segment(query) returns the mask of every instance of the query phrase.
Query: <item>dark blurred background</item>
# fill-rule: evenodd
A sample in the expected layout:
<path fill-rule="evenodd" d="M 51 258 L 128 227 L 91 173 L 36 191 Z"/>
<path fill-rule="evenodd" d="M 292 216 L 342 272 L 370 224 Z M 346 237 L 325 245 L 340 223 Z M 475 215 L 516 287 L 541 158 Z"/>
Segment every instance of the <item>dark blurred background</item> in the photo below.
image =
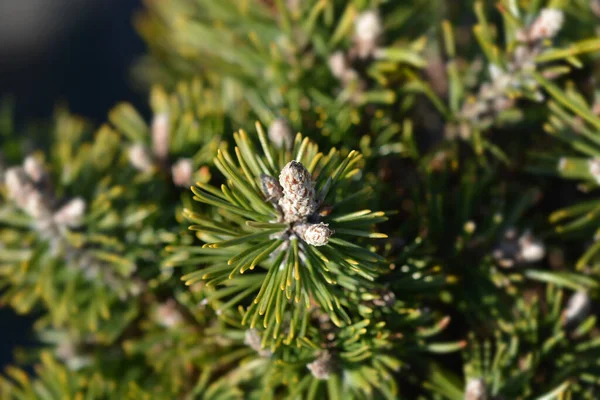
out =
<path fill-rule="evenodd" d="M 109 109 L 119 101 L 128 101 L 143 109 L 145 95 L 131 88 L 130 66 L 144 51 L 144 46 L 132 27 L 132 14 L 141 8 L 141 0 L 0 0 L 0 99 L 10 95 L 15 101 L 17 124 L 21 125 L 29 121 L 49 119 L 57 103 L 66 104 L 72 112 L 88 118 L 97 124 L 104 120 Z M 0 368 L 11 361 L 14 348 L 31 344 L 31 320 L 14 314 L 10 309 L 0 307 Z"/>

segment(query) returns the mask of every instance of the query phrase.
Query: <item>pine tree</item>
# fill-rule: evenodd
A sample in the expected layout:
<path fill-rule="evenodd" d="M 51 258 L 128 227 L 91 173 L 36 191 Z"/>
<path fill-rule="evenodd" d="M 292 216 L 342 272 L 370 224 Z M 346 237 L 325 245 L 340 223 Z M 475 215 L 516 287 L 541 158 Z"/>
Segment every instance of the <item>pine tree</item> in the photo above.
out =
<path fill-rule="evenodd" d="M 501 1 L 265 0 L 147 0 L 134 25 L 148 45 L 148 55 L 134 67 L 136 78 L 147 87 L 151 115 L 145 116 L 129 103 L 117 104 L 99 128 L 60 108 L 51 124 L 16 127 L 9 104 L 0 110 L 0 302 L 35 319 L 36 347 L 16 352 L 18 366 L 7 367 L 0 379 L 1 399 L 471 399 L 593 399 L 599 395 L 597 304 L 600 274 L 599 203 L 595 191 L 600 184 L 600 109 L 596 84 L 600 4 L 597 0 Z"/>

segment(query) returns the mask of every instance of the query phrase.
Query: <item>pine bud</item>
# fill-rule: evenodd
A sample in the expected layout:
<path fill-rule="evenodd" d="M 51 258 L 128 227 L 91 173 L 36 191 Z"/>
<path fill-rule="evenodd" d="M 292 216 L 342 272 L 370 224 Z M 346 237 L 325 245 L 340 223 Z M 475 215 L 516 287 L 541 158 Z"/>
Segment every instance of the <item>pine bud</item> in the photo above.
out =
<path fill-rule="evenodd" d="M 332 357 L 329 351 L 323 351 L 316 360 L 306 365 L 311 372 L 314 377 L 320 380 L 327 380 L 332 372 L 333 370 L 333 362 Z"/>
<path fill-rule="evenodd" d="M 314 199 L 315 195 L 311 176 L 307 169 L 300 163 L 295 161 L 290 161 L 283 169 L 280 174 L 279 181 L 284 193 L 284 197 L 279 202 L 287 222 L 292 222 L 300 220 L 314 213 L 317 208 L 317 204 Z"/>
<path fill-rule="evenodd" d="M 162 160 L 166 159 L 168 157 L 169 149 L 169 134 L 170 136 L 169 115 L 164 112 L 156 115 L 153 117 L 151 132 L 152 130 L 152 146 L 154 155 L 158 158 Z"/>
<path fill-rule="evenodd" d="M 565 323 L 568 324 L 582 320 L 589 313 L 591 306 L 591 301 L 589 296 L 586 291 L 578 291 L 571 296 L 568 300 L 566 308 L 564 312 Z"/>
<path fill-rule="evenodd" d="M 551 9 L 547 8 L 542 10 L 540 14 L 532 24 L 529 30 L 529 40 L 534 41 L 553 38 L 561 30 L 564 20 L 564 15 L 562 11 L 558 9 Z"/>
<path fill-rule="evenodd" d="M 5 186 L 6 184 L 8 198 L 14 201 L 19 205 L 22 205 L 26 198 L 28 193 L 32 190 L 32 187 L 26 173 L 24 169 L 19 167 L 13 167 L 6 170 L 5 175 Z"/>
<path fill-rule="evenodd" d="M 344 53 L 341 51 L 336 51 L 329 57 L 328 61 L 328 65 L 331 72 L 333 76 L 341 80 L 348 68 L 348 67 Z"/>
<path fill-rule="evenodd" d="M 20 167 L 14 167 L 8 169 L 5 174 L 5 181 L 8 198 L 15 202 L 17 206 L 31 217 L 37 219 L 47 216 L 49 212 L 43 196 L 34 186 L 24 169 Z"/>
<path fill-rule="evenodd" d="M 345 54 L 341 51 L 336 51 L 329 57 L 328 61 L 328 65 L 331 72 L 333 76 L 344 83 L 346 83 L 358 77 L 355 70 L 352 69 L 347 59 Z"/>
<path fill-rule="evenodd" d="M 261 174 L 261 180 L 262 188 L 263 192 L 266 197 L 267 201 L 273 201 L 278 202 L 283 195 L 283 190 L 277 179 L 271 176 L 265 174 Z"/>
<path fill-rule="evenodd" d="M 54 221 L 60 225 L 64 225 L 72 227 L 76 227 L 81 225 L 82 221 L 81 221 L 85 213 L 86 205 L 85 201 L 81 198 L 78 197 L 70 201 L 57 211 L 54 215 Z"/>
<path fill-rule="evenodd" d="M 329 228 L 327 224 L 321 222 L 317 224 L 301 224 L 300 230 L 301 234 L 301 238 L 309 244 L 313 246 L 321 246 L 325 245 L 329 242 L 329 238 L 334 234 L 334 231 Z"/>
<path fill-rule="evenodd" d="M 464 400 L 487 400 L 487 391 L 485 383 L 483 379 L 478 378 L 476 379 L 470 379 L 467 384 L 465 392 Z"/>
<path fill-rule="evenodd" d="M 526 232 L 518 239 L 519 249 L 519 253 L 518 258 L 522 261 L 528 263 L 532 263 L 537 262 L 543 259 L 545 255 L 545 247 L 542 241 L 535 239 L 530 232 Z"/>
<path fill-rule="evenodd" d="M 287 121 L 283 118 L 279 118 L 274 120 L 271 124 L 268 129 L 268 136 L 270 140 L 277 148 L 281 148 L 290 149 L 293 143 L 293 136 L 292 131 Z"/>
<path fill-rule="evenodd" d="M 22 208 L 28 215 L 34 219 L 39 220 L 43 218 L 47 223 L 47 219 L 43 217 L 49 216 L 49 211 L 42 194 L 36 190 L 32 190 L 27 196 L 23 205 Z"/>
<path fill-rule="evenodd" d="M 255 329 L 249 329 L 245 331 L 244 344 L 245 344 L 254 350 L 262 357 L 269 357 L 273 354 L 270 350 L 262 348 L 262 341 L 258 331 Z"/>
<path fill-rule="evenodd" d="M 183 187 L 189 187 L 193 182 L 193 163 L 191 159 L 185 158 L 181 158 L 172 166 L 171 171 L 172 175 L 172 179 L 175 185 Z"/>
<path fill-rule="evenodd" d="M 151 156 L 146 148 L 143 144 L 137 143 L 130 147 L 128 153 L 129 158 L 130 162 L 134 168 L 141 172 L 148 172 L 152 170 L 153 166 L 153 162 Z"/>
<path fill-rule="evenodd" d="M 590 174 L 591 174 L 598 184 L 600 184 L 600 158 L 595 158 L 588 161 L 588 169 Z M 564 166 L 561 168 L 560 164 L 558 169 L 564 169 Z M 566 158 L 563 164 L 563 165 L 566 164 Z"/>
<path fill-rule="evenodd" d="M 372 55 L 375 51 L 379 40 L 383 31 L 382 24 L 379 14 L 374 10 L 369 10 L 358 15 L 355 21 L 355 30 L 354 35 L 358 48 L 358 53 L 361 58 L 366 58 Z"/>
<path fill-rule="evenodd" d="M 157 323 L 164 327 L 169 328 L 175 327 L 183 322 L 183 317 L 177 308 L 175 300 L 171 300 L 159 305 L 156 310 L 155 317 Z"/>
<path fill-rule="evenodd" d="M 41 182 L 45 175 L 45 171 L 43 165 L 35 157 L 30 155 L 24 160 L 23 167 L 26 173 L 32 181 L 37 183 Z"/>

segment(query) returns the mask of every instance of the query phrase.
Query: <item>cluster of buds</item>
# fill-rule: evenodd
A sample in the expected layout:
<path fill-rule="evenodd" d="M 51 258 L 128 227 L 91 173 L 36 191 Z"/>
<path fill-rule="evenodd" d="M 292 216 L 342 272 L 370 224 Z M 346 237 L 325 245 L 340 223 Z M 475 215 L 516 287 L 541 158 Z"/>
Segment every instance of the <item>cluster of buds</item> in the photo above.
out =
<path fill-rule="evenodd" d="M 55 198 L 50 177 L 41 162 L 33 156 L 27 156 L 22 166 L 8 168 L 3 176 L 7 192 L 7 196 L 17 207 L 31 218 L 37 231 L 42 238 L 48 242 L 52 254 L 63 252 L 69 266 L 75 266 L 81 269 L 86 279 L 94 281 L 101 277 L 104 283 L 115 290 L 121 298 L 126 297 L 126 290 L 123 285 L 123 280 L 106 267 L 105 263 L 99 260 L 84 249 L 73 247 L 66 238 L 67 233 L 70 229 L 81 227 L 86 211 L 86 201 L 78 197 L 63 201 Z"/>
<path fill-rule="evenodd" d="M 130 164 L 137 170 L 143 173 L 150 173 L 155 170 L 157 165 L 168 165 L 170 127 L 169 115 L 166 113 L 159 113 L 154 116 L 151 129 L 152 141 L 152 150 L 142 143 L 136 143 L 130 146 L 128 150 L 128 156 Z M 191 159 L 183 158 L 176 161 L 171 167 L 171 174 L 173 182 L 176 186 L 186 187 L 190 186 L 193 180 L 193 164 Z"/>
<path fill-rule="evenodd" d="M 318 210 L 319 206 L 310 172 L 300 163 L 296 161 L 290 161 L 282 170 L 279 177 L 279 181 L 268 175 L 262 175 L 262 185 L 264 194 L 267 200 L 278 206 L 281 213 L 281 219 L 292 227 L 293 233 L 309 244 L 315 246 L 321 246 L 327 244 L 334 231 L 329 228 L 327 224 L 318 221 Z"/>
<path fill-rule="evenodd" d="M 321 352 L 315 360 L 307 365 L 307 367 L 315 378 L 321 380 L 327 380 L 330 376 L 333 371 L 334 367 L 334 363 L 332 355 L 329 351 L 326 350 Z"/>
<path fill-rule="evenodd" d="M 560 31 L 564 19 L 562 11 L 555 9 L 543 9 L 535 21 L 528 27 L 519 31 L 517 37 L 519 42 L 507 63 L 505 67 L 491 63 L 489 69 L 490 81 L 482 84 L 479 88 L 477 94 L 465 102 L 460 112 L 460 118 L 461 122 L 457 125 L 451 124 L 446 128 L 446 136 L 450 138 L 459 137 L 466 139 L 470 137 L 472 126 L 488 126 L 492 124 L 496 116 L 512 107 L 515 102 L 515 97 L 512 93 L 521 92 L 527 93 L 529 97 L 536 101 L 543 101 L 544 97 L 539 89 L 539 85 L 532 74 L 536 69 L 536 57 L 544 50 L 545 40 L 551 39 Z M 550 79 L 554 76 L 545 76 Z"/>
<path fill-rule="evenodd" d="M 366 88 L 366 81 L 360 79 L 359 74 L 353 65 L 376 57 L 378 52 L 383 32 L 383 25 L 380 16 L 376 10 L 368 10 L 356 16 L 354 23 L 353 46 L 346 52 L 339 50 L 330 55 L 328 61 L 328 65 L 332 75 L 340 81 L 344 89 L 350 89 L 349 101 L 357 101 L 361 92 Z"/>
<path fill-rule="evenodd" d="M 50 179 L 42 164 L 34 156 L 28 156 L 25 160 L 22 167 L 12 167 L 7 170 L 4 177 L 8 198 L 13 201 L 15 205 L 33 219 L 40 233 L 55 243 L 60 237 L 60 233 L 67 227 L 77 227 L 81 225 L 86 207 L 85 201 L 80 198 L 73 198 L 59 207 L 55 207 L 56 202 L 51 190 Z"/>
<path fill-rule="evenodd" d="M 498 244 L 493 252 L 493 256 L 500 267 L 507 268 L 511 268 L 518 265 L 533 263 L 537 262 L 543 259 L 545 255 L 545 247 L 543 242 L 533 237 L 530 231 L 526 231 L 519 237 L 515 228 L 511 228 L 505 232 L 503 240 Z"/>
<path fill-rule="evenodd" d="M 272 352 L 268 349 L 264 349 L 262 346 L 262 340 L 258 331 L 255 328 L 246 330 L 244 338 L 244 344 L 248 346 L 254 350 L 262 357 L 267 358 L 271 356 Z"/>

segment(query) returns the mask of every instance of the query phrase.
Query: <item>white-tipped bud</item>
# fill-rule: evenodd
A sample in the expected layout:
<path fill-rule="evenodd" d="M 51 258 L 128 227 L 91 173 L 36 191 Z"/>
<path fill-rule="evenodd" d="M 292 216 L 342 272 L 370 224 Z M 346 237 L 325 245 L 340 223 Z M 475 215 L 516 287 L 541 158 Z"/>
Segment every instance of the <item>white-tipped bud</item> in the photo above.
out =
<path fill-rule="evenodd" d="M 152 170 L 153 166 L 153 162 L 152 158 L 147 149 L 143 144 L 138 143 L 133 145 L 129 149 L 128 154 L 131 165 L 136 169 L 141 172 L 148 172 Z"/>
<path fill-rule="evenodd" d="M 34 219 L 38 219 L 48 214 L 48 208 L 41 193 L 37 190 L 23 168 L 18 167 L 8 168 L 5 174 L 5 182 L 7 189 L 8 198 L 15 202 L 16 205 Z"/>
<path fill-rule="evenodd" d="M 23 168 L 28 176 L 32 181 L 37 183 L 41 182 L 45 175 L 44 166 L 40 163 L 36 157 L 30 155 L 30 156 L 26 157 L 23 164 Z"/>
<path fill-rule="evenodd" d="M 589 172 L 598 184 L 600 184 L 600 158 L 595 158 L 588 161 L 588 168 Z M 563 169 L 565 168 L 560 168 Z"/>
<path fill-rule="evenodd" d="M 254 350 L 262 357 L 268 358 L 272 355 L 271 351 L 262 347 L 262 341 L 259 332 L 255 329 L 248 329 L 245 333 L 244 340 L 244 344 L 245 344 Z"/>
<path fill-rule="evenodd" d="M 177 308 L 175 300 L 171 300 L 159 305 L 156 310 L 155 315 L 155 319 L 157 323 L 166 328 L 171 328 L 181 324 L 183 321 L 183 317 Z"/>
<path fill-rule="evenodd" d="M 300 220 L 314 213 L 317 209 L 317 205 L 311 176 L 307 169 L 300 163 L 295 161 L 291 161 L 282 169 L 279 179 L 280 184 L 283 190 L 284 196 L 278 203 L 283 210 L 286 222 L 292 222 Z"/>
<path fill-rule="evenodd" d="M 31 184 L 23 168 L 17 167 L 13 167 L 6 170 L 4 179 L 7 190 L 8 198 L 14 201 L 18 204 L 23 202 L 28 194 L 32 189 Z"/>
<path fill-rule="evenodd" d="M 181 158 L 171 167 L 172 179 L 175 185 L 183 187 L 189 187 L 193 182 L 193 163 L 191 159 L 185 158 Z"/>
<path fill-rule="evenodd" d="M 169 149 L 170 123 L 169 116 L 165 111 L 154 116 L 151 129 L 152 135 L 152 147 L 154 155 L 159 159 L 163 160 L 168 157 Z"/>
<path fill-rule="evenodd" d="M 329 241 L 330 237 L 334 234 L 334 231 L 329 228 L 327 224 L 321 222 L 317 224 L 310 224 L 306 223 L 300 225 L 296 231 L 299 232 L 299 235 L 304 241 L 313 246 L 321 246 L 326 245 Z"/>
<path fill-rule="evenodd" d="M 358 77 L 357 73 L 351 66 L 347 59 L 346 55 L 341 51 L 336 51 L 329 57 L 328 61 L 328 65 L 331 72 L 333 76 L 345 84 L 357 78 Z"/>
<path fill-rule="evenodd" d="M 564 15 L 562 11 L 558 9 L 551 9 L 547 8 L 542 10 L 540 14 L 535 21 L 534 21 L 529 29 L 529 40 L 534 41 L 554 38 L 561 28 L 564 22 Z"/>
<path fill-rule="evenodd" d="M 261 177 L 261 181 L 262 189 L 267 201 L 273 201 L 278 202 L 282 198 L 283 194 L 283 189 L 276 178 L 262 173 Z"/>
<path fill-rule="evenodd" d="M 579 321 L 586 317 L 590 310 L 591 306 L 591 299 L 586 291 L 578 291 L 571 296 L 568 301 L 564 313 L 565 323 L 569 324 L 573 322 Z"/>
<path fill-rule="evenodd" d="M 382 24 L 379 14 L 374 10 L 369 10 L 360 14 L 356 17 L 354 26 L 355 30 L 354 34 L 355 40 L 358 46 L 358 53 L 361 58 L 366 58 L 373 54 L 377 48 L 377 46 L 383 31 Z"/>
<path fill-rule="evenodd" d="M 65 225 L 71 227 L 76 227 L 81 225 L 83 217 L 85 213 L 86 208 L 86 204 L 83 199 L 78 197 L 71 200 L 61 208 L 54 214 L 54 220 L 57 224 L 61 225 Z"/>
<path fill-rule="evenodd" d="M 32 190 L 27 196 L 23 205 L 22 208 L 28 215 L 34 219 L 38 220 L 43 218 L 45 221 L 48 214 L 49 216 L 49 211 L 42 194 L 36 190 Z"/>
<path fill-rule="evenodd" d="M 518 239 L 519 249 L 518 259 L 526 263 L 532 263 L 537 262 L 543 259 L 545 255 L 545 247 L 542 241 L 534 238 L 530 232 L 526 232 Z"/>
<path fill-rule="evenodd" d="M 288 123 L 285 119 L 281 118 L 276 118 L 271 124 L 268 129 L 268 136 L 270 140 L 277 148 L 281 148 L 290 149 L 293 143 L 293 134 L 291 129 Z"/>
<path fill-rule="evenodd" d="M 338 50 L 331 55 L 328 59 L 328 65 L 331 72 L 333 76 L 341 80 L 345 74 L 348 68 L 348 64 L 347 63 L 346 58 L 343 52 Z"/>
<path fill-rule="evenodd" d="M 325 380 L 329 379 L 330 375 L 333 371 L 333 360 L 331 355 L 329 351 L 324 351 L 315 359 L 316 360 L 306 365 L 311 372 L 314 377 L 320 380 Z"/>
<path fill-rule="evenodd" d="M 476 378 L 474 379 L 470 379 L 467 384 L 465 389 L 465 393 L 464 400 L 487 400 L 487 389 L 484 380 L 480 378 Z"/>

